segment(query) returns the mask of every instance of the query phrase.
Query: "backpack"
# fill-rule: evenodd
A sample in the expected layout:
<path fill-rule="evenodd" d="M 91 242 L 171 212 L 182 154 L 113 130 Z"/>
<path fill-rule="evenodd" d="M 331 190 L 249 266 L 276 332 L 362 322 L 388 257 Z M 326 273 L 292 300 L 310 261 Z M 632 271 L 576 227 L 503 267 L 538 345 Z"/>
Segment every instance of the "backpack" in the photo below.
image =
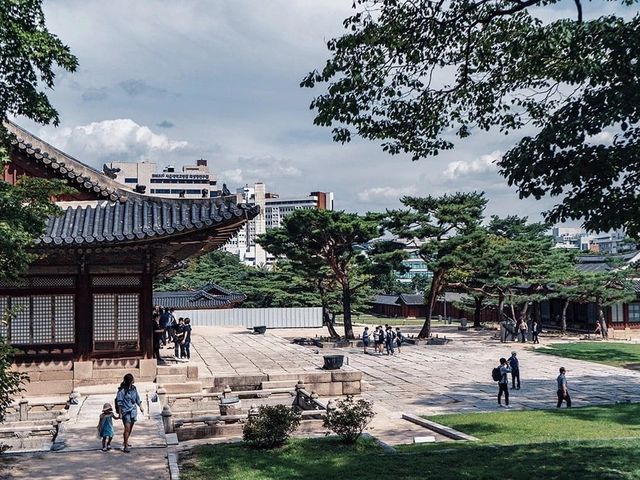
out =
<path fill-rule="evenodd" d="M 492 379 L 497 382 L 501 380 L 502 376 L 500 369 L 500 367 L 494 367 L 492 371 Z"/>

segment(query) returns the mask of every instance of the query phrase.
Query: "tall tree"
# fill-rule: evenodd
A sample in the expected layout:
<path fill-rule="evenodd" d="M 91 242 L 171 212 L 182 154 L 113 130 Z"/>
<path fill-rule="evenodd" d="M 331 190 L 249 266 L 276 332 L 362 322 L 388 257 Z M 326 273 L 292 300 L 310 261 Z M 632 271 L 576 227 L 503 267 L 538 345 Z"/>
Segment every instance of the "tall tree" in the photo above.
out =
<path fill-rule="evenodd" d="M 331 278 L 340 285 L 344 325 L 346 338 L 354 338 L 352 322 L 352 305 L 354 294 L 371 283 L 378 268 L 374 255 L 368 255 L 360 246 L 366 244 L 381 235 L 380 223 L 377 214 L 363 217 L 353 213 L 312 209 L 299 209 L 284 219 L 282 227 L 269 230 L 256 241 L 274 255 L 286 257 L 295 266 L 299 265 L 306 270 L 322 264 L 331 272 Z M 389 259 L 386 251 L 384 259 Z"/>
<path fill-rule="evenodd" d="M 384 226 L 396 236 L 407 241 L 417 247 L 418 255 L 424 260 L 432 274 L 430 285 L 427 294 L 427 315 L 423 326 L 419 334 L 419 338 L 428 338 L 431 333 L 431 320 L 437 299 L 448 281 L 446 276 L 464 263 L 463 254 L 465 250 L 478 241 L 478 237 L 483 235 L 480 227 L 486 202 L 483 193 L 459 193 L 437 197 L 404 197 L 400 200 L 407 209 L 389 211 Z"/>
<path fill-rule="evenodd" d="M 4 124 L 9 115 L 23 116 L 41 124 L 58 123 L 58 116 L 41 87 L 52 89 L 54 84 L 56 66 L 68 71 L 75 71 L 77 60 L 60 40 L 46 29 L 40 0 L 0 0 L 0 170 L 4 170 L 6 164 L 9 160 L 10 138 Z M 61 191 L 61 184 L 32 179 L 22 179 L 16 187 L 0 179 L 0 281 L 14 278 L 24 272 L 35 257 L 30 249 L 44 230 L 47 216 L 57 211 L 49 200 L 52 195 Z M 25 375 L 10 370 L 12 351 L 5 338 L 0 337 L 0 423 L 13 395 L 20 391 Z M 0 321 L 7 324 L 11 317 L 5 311 Z"/>
<path fill-rule="evenodd" d="M 598 17 L 583 17 L 582 0 L 575 0 L 575 13 L 555 8 L 560 0 L 488 0 L 416 1 L 354 0 L 354 13 L 343 22 L 347 33 L 326 42 L 331 56 L 322 69 L 310 72 L 300 84 L 307 88 L 326 83 L 326 91 L 315 98 L 310 106 L 317 111 L 314 124 L 333 127 L 333 140 L 345 143 L 355 134 L 382 143 L 384 150 L 393 154 L 407 152 L 416 160 L 453 148 L 456 142 L 479 131 L 497 130 L 507 134 L 527 125 L 534 132 L 520 138 L 498 163 L 509 184 L 518 186 L 520 197 L 558 196 L 556 205 L 545 214 L 548 222 L 582 218 L 588 230 L 603 231 L 623 226 L 636 237 L 640 231 L 640 198 L 636 195 L 640 166 L 640 26 L 635 0 L 622 1 L 617 12 Z M 609 6 L 609 2 L 590 2 L 590 6 Z"/>

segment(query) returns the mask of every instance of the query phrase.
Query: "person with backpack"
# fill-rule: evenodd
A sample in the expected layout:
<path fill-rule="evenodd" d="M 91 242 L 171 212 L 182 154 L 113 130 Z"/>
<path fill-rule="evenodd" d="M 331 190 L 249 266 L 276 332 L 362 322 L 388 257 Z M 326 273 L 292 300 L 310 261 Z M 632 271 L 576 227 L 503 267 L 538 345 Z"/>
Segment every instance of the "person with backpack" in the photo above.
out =
<path fill-rule="evenodd" d="M 512 351 L 508 362 L 511 369 L 512 383 L 512 389 L 520 390 L 521 385 L 520 381 L 519 362 L 516 351 Z M 515 386 L 517 382 L 517 387 Z"/>
<path fill-rule="evenodd" d="M 124 377 L 122 382 L 118 389 L 115 401 L 116 407 L 116 412 L 119 413 L 124 425 L 123 440 L 123 452 L 130 453 L 130 448 L 129 440 L 133 427 L 137 420 L 137 410 L 144 414 L 141 400 L 134 383 L 134 378 L 132 374 L 128 373 Z"/>
<path fill-rule="evenodd" d="M 506 358 L 500 358 L 500 365 L 492 370 L 492 376 L 493 380 L 498 382 L 498 405 L 502 406 L 501 400 L 503 393 L 505 400 L 505 408 L 510 408 L 509 403 L 508 376 L 509 373 L 511 373 L 511 369 L 508 364 Z"/>

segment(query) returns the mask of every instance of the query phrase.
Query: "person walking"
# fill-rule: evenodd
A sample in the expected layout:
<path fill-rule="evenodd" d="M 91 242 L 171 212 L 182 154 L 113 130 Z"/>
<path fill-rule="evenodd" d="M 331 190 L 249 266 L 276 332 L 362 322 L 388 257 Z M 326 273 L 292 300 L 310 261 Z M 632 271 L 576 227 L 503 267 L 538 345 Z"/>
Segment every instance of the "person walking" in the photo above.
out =
<path fill-rule="evenodd" d="M 183 338 L 181 342 L 181 354 L 182 358 L 190 359 L 190 354 L 191 334 L 192 328 L 190 324 L 191 321 L 190 318 L 185 318 L 183 328 Z"/>
<path fill-rule="evenodd" d="M 498 405 L 502 407 L 501 398 L 504 393 L 505 404 L 505 408 L 510 408 L 509 403 L 508 375 L 512 371 L 508 364 L 506 358 L 500 358 L 499 373 L 500 371 L 500 378 L 498 382 L 499 389 L 498 394 Z"/>
<path fill-rule="evenodd" d="M 160 351 L 160 347 L 165 331 L 160 325 L 159 321 L 160 315 L 155 312 L 152 317 L 153 327 L 153 346 L 154 356 L 159 363 L 161 356 Z"/>
<path fill-rule="evenodd" d="M 379 332 L 380 350 L 380 354 L 383 354 L 384 350 L 386 346 L 386 335 L 384 330 L 382 326 L 379 327 L 380 330 Z"/>
<path fill-rule="evenodd" d="M 130 453 L 130 446 L 129 441 L 133 427 L 137 420 L 137 410 L 144 414 L 144 411 L 140 397 L 134 383 L 134 379 L 133 375 L 129 373 L 124 376 L 123 381 L 120 386 L 116 397 L 117 409 L 123 422 L 124 427 L 123 438 L 123 452 Z"/>
<path fill-rule="evenodd" d="M 364 354 L 367 354 L 368 352 L 367 350 L 369 346 L 370 341 L 369 326 L 365 327 L 362 336 Z"/>
<path fill-rule="evenodd" d="M 405 336 L 404 335 L 401 331 L 399 327 L 396 327 L 396 333 L 395 331 L 396 339 L 396 344 L 399 355 L 401 352 L 401 347 L 405 340 Z"/>
<path fill-rule="evenodd" d="M 567 408 L 571 408 L 571 400 L 568 389 L 567 384 L 566 375 L 565 377 L 566 371 L 564 367 L 560 367 L 559 372 L 557 379 L 557 408 L 561 408 L 563 401 L 566 401 Z"/>
<path fill-rule="evenodd" d="M 534 344 L 539 344 L 539 337 L 538 339 L 539 331 L 539 325 L 535 319 L 532 324 L 532 330 L 531 328 L 532 334 L 532 340 Z"/>
<path fill-rule="evenodd" d="M 102 451 L 105 452 L 111 450 L 111 442 L 114 436 L 113 419 L 119 419 L 120 417 L 114 414 L 111 404 L 105 403 L 101 414 L 99 418 L 99 422 L 97 426 L 98 431 L 98 435 L 102 440 Z"/>
<path fill-rule="evenodd" d="M 517 357 L 517 352 L 512 351 L 508 362 L 511 369 L 512 383 L 512 389 L 520 390 L 520 380 L 519 361 Z M 517 383 L 517 388 L 516 386 Z"/>

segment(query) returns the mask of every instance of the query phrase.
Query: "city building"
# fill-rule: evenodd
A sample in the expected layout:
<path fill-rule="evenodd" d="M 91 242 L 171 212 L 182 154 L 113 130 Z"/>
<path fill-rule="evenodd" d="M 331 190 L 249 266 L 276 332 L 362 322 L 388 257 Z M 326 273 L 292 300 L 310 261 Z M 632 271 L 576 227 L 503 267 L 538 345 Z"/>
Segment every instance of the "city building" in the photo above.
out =
<path fill-rule="evenodd" d="M 624 230 L 617 230 L 605 233 L 596 233 L 590 232 L 578 227 L 563 227 L 557 226 L 552 229 L 552 234 L 555 248 L 579 249 L 584 252 L 589 252 L 597 254 L 617 254 L 632 251 L 636 249 L 636 243 L 630 240 L 625 234 Z"/>
<path fill-rule="evenodd" d="M 267 265 L 271 264 L 274 258 L 266 253 L 262 247 L 255 242 L 256 238 L 268 229 L 281 227 L 283 219 L 298 209 L 310 209 L 314 208 L 330 210 L 334 209 L 334 194 L 330 192 L 311 192 L 307 197 L 280 198 L 277 194 L 266 192 L 265 183 L 259 182 L 252 186 L 246 185 L 236 190 L 237 199 L 243 203 L 260 206 L 261 213 L 246 224 L 242 230 L 223 247 L 225 251 L 238 256 L 243 263 L 254 266 Z"/>
<path fill-rule="evenodd" d="M 208 198 L 220 195 L 215 175 L 209 171 L 207 160 L 199 158 L 194 165 L 184 165 L 179 172 L 172 166 L 168 166 L 159 172 L 156 163 L 146 161 L 138 162 L 111 162 L 104 165 L 103 169 L 105 174 L 129 188 L 138 192 L 166 198 Z"/>
<path fill-rule="evenodd" d="M 401 283 L 412 283 L 415 276 L 423 276 L 427 278 L 432 277 L 432 272 L 430 272 L 425 261 L 418 255 L 418 248 L 408 246 L 404 248 L 407 252 L 408 258 L 402 261 L 402 265 L 409 270 L 402 272 L 395 272 L 396 279 Z"/>
<path fill-rule="evenodd" d="M 170 199 L 141 194 L 125 188 L 109 176 L 75 159 L 10 122 L 6 122 L 7 129 L 15 136 L 10 153 L 11 161 L 4 166 L 3 181 L 13 185 L 23 176 L 64 180 L 73 190 L 55 199 L 62 212 L 48 219 L 45 231 L 33 248 L 38 257 L 23 278 L 0 283 L 0 319 L 12 314 L 10 325 L 0 325 L 0 333 L 15 349 L 15 364 L 34 373 L 46 365 L 46 375 L 26 385 L 27 392 L 69 393 L 73 387 L 103 380 L 111 373 L 105 368 L 125 368 L 139 379 L 150 381 L 156 376 L 156 361 L 153 357 L 152 290 L 154 277 L 167 274 L 180 266 L 185 259 L 217 249 L 260 212 L 258 206 L 239 203 L 236 197 Z"/>

